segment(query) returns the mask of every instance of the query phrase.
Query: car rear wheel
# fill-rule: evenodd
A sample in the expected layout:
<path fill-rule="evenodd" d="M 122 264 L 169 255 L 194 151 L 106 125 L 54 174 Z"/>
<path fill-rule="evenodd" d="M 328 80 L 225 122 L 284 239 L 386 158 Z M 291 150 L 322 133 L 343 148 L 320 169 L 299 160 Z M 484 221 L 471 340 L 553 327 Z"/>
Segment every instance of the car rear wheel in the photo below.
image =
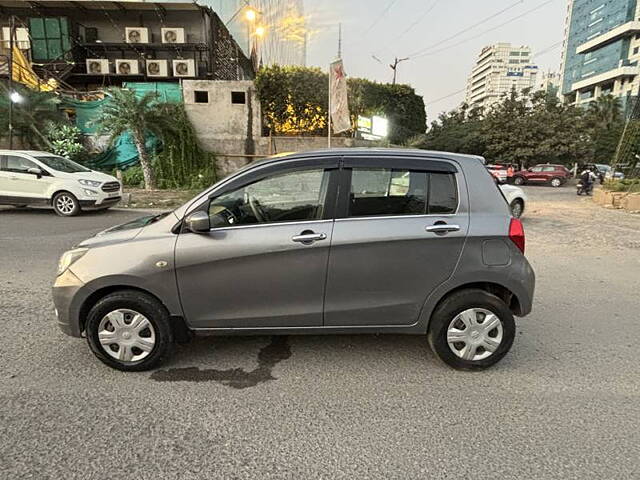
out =
<path fill-rule="evenodd" d="M 516 176 L 518 177 L 514 177 L 513 183 L 516 185 L 523 185 L 525 182 L 524 178 L 520 176 Z"/>
<path fill-rule="evenodd" d="M 142 371 L 155 367 L 169 354 L 173 343 L 173 336 L 167 311 L 156 299 L 142 292 L 127 290 L 112 293 L 103 298 L 91 309 L 87 318 L 86 330 L 89 347 L 99 360 L 113 368 L 125 371 Z"/>
<path fill-rule="evenodd" d="M 551 179 L 550 183 L 552 187 L 559 187 L 562 185 L 562 181 L 561 179 L 556 177 Z"/>
<path fill-rule="evenodd" d="M 516 199 L 511 203 L 510 207 L 511 209 L 511 213 L 514 218 L 520 218 L 522 215 L 524 211 L 524 202 L 520 199 Z"/>
<path fill-rule="evenodd" d="M 54 210 L 57 214 L 61 216 L 68 217 L 77 215 L 80 211 L 80 206 L 78 201 L 74 195 L 68 192 L 58 192 L 54 197 L 52 203 Z"/>
<path fill-rule="evenodd" d="M 432 349 L 439 359 L 454 368 L 464 370 L 481 370 L 492 366 L 504 357 L 512 346 L 516 329 L 513 315 L 506 304 L 498 297 L 483 290 L 469 289 L 457 292 L 448 297 L 438 306 L 431 319 L 428 336 L 428 340 Z"/>

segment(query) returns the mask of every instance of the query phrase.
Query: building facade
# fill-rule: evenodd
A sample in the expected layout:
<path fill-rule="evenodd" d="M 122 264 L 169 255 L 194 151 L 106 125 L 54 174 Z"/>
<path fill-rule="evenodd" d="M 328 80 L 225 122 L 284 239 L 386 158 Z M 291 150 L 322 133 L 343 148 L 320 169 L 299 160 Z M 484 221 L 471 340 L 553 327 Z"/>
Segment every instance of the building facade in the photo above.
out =
<path fill-rule="evenodd" d="M 509 94 L 514 88 L 518 93 L 525 89 L 535 89 L 538 67 L 531 63 L 531 49 L 526 46 L 515 46 L 508 43 L 499 43 L 483 48 L 469 77 L 467 84 L 466 103 L 472 106 L 488 107 L 500 100 L 504 95 Z"/>
<path fill-rule="evenodd" d="M 587 104 L 602 95 L 611 94 L 621 99 L 623 105 L 628 105 L 630 98 L 637 96 L 640 85 L 638 62 L 640 58 L 640 6 L 636 0 L 569 0 L 565 30 L 561 93 L 567 102 L 578 105 Z"/>
<path fill-rule="evenodd" d="M 543 91 L 552 96 L 560 97 L 560 74 L 556 72 L 546 72 L 537 74 L 537 79 L 534 91 Z"/>

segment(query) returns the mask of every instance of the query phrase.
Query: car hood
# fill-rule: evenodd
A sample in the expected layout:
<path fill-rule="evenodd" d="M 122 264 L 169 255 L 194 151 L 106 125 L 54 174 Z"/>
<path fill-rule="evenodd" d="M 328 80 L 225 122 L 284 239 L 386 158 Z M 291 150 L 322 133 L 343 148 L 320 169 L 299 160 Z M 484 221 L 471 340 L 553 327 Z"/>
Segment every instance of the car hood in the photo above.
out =
<path fill-rule="evenodd" d="M 78 180 L 83 179 L 96 181 L 103 182 L 110 182 L 119 181 L 114 177 L 104 173 L 95 171 L 85 172 L 78 172 L 70 173 L 62 172 L 54 170 L 54 175 L 59 178 L 70 179 L 76 179 Z"/>
<path fill-rule="evenodd" d="M 133 240 L 142 232 L 144 228 L 151 224 L 164 219 L 170 215 L 173 216 L 171 212 L 167 212 L 160 214 L 156 214 L 146 215 L 116 226 L 107 229 L 96 234 L 96 235 L 81 242 L 78 247 L 92 248 L 93 247 L 109 245 Z"/>

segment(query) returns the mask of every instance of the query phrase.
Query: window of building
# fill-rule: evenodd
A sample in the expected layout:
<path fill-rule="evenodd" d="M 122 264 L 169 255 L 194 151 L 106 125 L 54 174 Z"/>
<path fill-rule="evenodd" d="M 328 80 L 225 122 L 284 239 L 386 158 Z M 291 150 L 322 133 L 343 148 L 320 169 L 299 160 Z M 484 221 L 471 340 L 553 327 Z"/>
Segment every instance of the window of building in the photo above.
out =
<path fill-rule="evenodd" d="M 634 47 L 633 50 L 633 55 L 639 54 L 637 53 L 640 51 L 640 47 Z"/>
<path fill-rule="evenodd" d="M 194 103 L 205 103 L 203 104 L 209 103 L 209 98 L 208 91 L 200 91 L 196 90 L 195 92 L 194 90 Z"/>
<path fill-rule="evenodd" d="M 212 227 L 224 227 L 266 223 L 317 220 L 323 218 L 326 192 L 328 187 L 329 171 L 320 170 L 300 170 L 271 176 L 222 195 L 212 200 L 209 207 L 209 214 L 211 219 Z"/>
<path fill-rule="evenodd" d="M 519 56 L 522 54 L 518 51 L 511 51 L 510 54 L 510 56 Z"/>
<path fill-rule="evenodd" d="M 246 95 L 244 91 L 232 91 L 231 94 L 231 100 L 232 104 L 245 104 L 246 102 Z"/>

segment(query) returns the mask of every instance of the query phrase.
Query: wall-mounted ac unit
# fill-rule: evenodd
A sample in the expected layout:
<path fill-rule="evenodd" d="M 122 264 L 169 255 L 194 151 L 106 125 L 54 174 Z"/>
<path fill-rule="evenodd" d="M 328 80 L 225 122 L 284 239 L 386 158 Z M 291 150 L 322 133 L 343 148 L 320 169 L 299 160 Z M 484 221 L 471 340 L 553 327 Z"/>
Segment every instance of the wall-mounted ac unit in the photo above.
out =
<path fill-rule="evenodd" d="M 125 27 L 125 39 L 127 43 L 140 43 L 144 44 L 149 43 L 149 32 L 148 28 L 142 27 Z"/>
<path fill-rule="evenodd" d="M 23 27 L 15 28 L 14 44 L 20 49 L 25 50 L 30 48 L 29 34 L 28 29 Z M 3 46 L 8 49 L 10 45 L 10 27 L 2 27 L 2 32 Z"/>
<path fill-rule="evenodd" d="M 146 60 L 146 68 L 147 76 L 152 77 L 164 77 L 168 76 L 167 60 L 152 60 L 148 59 L 150 60 Z"/>
<path fill-rule="evenodd" d="M 109 74 L 109 63 L 108 59 L 86 59 L 86 69 L 88 74 L 101 75 L 105 75 Z"/>
<path fill-rule="evenodd" d="M 184 28 L 162 28 L 161 31 L 162 39 L 162 43 L 175 44 L 173 43 L 181 44 L 185 43 L 185 33 Z"/>
<path fill-rule="evenodd" d="M 175 77 L 196 77 L 195 67 L 195 63 L 193 59 L 181 59 L 179 60 L 173 60 L 173 73 Z"/>
<path fill-rule="evenodd" d="M 139 64 L 138 60 L 124 59 L 117 59 L 115 62 L 115 70 L 116 74 L 121 75 L 139 75 Z"/>

